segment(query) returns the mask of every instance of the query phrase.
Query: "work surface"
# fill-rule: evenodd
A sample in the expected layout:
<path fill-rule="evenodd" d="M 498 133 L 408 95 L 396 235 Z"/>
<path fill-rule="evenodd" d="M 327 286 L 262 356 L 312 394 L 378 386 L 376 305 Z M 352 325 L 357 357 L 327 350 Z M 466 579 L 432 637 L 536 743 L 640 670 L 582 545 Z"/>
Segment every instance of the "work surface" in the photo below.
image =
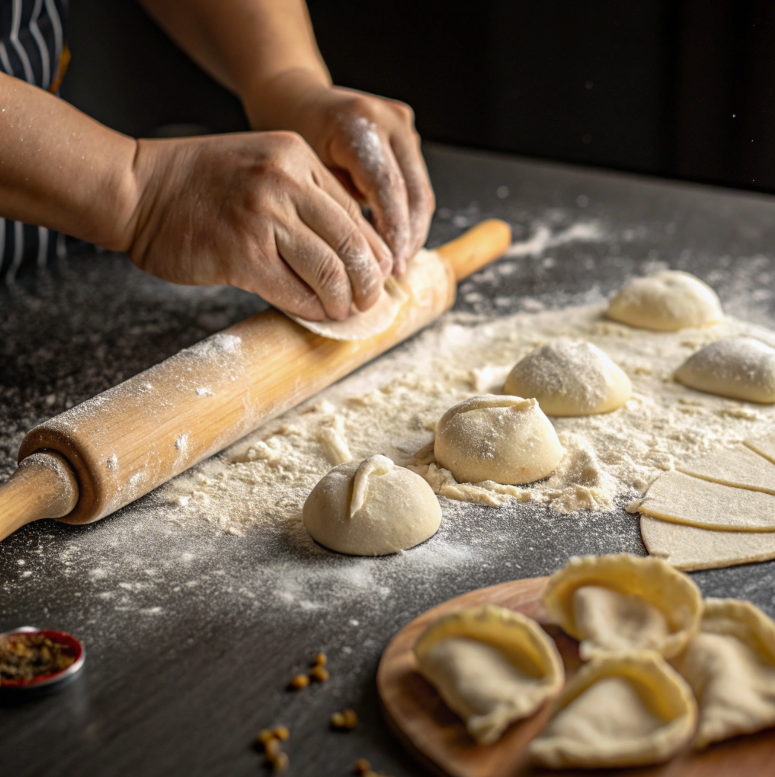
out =
<path fill-rule="evenodd" d="M 493 508 L 444 502 L 445 525 L 438 536 L 418 549 L 384 559 L 354 559 L 319 553 L 311 556 L 281 535 L 256 530 L 239 537 L 219 532 L 205 518 L 175 522 L 153 494 L 118 514 L 86 528 L 45 522 L 26 527 L 0 545 L 0 632 L 23 624 L 62 629 L 80 637 L 87 649 L 86 669 L 75 682 L 50 697 L 17 705 L 0 699 L 0 772 L 16 775 L 251 775 L 261 772 L 261 759 L 249 746 L 259 728 L 281 722 L 290 728 L 291 774 L 347 776 L 358 758 L 368 758 L 378 771 L 393 775 L 421 774 L 383 724 L 374 681 L 379 656 L 394 632 L 422 611 L 469 590 L 515 578 L 549 574 L 575 554 L 643 550 L 636 519 L 626 513 L 557 515 L 530 504 Z M 437 245 L 483 217 L 496 216 L 512 222 L 517 241 L 538 237 L 511 275 L 478 274 L 462 284 L 456 310 L 488 315 L 599 301 L 632 276 L 667 266 L 693 271 L 716 287 L 729 314 L 775 327 L 775 199 L 432 147 L 426 152 L 439 204 L 429 243 Z M 137 272 L 123 256 L 89 253 L 70 259 L 53 274 L 0 291 L 0 478 L 11 474 L 20 440 L 30 427 L 262 308 L 259 300 L 235 290 L 175 288 Z M 775 562 L 692 575 L 706 595 L 745 597 L 775 616 Z M 296 694 L 285 690 L 286 682 L 321 649 L 330 657 L 331 681 Z M 362 721 L 355 731 L 341 735 L 328 730 L 330 713 L 354 706 Z"/>

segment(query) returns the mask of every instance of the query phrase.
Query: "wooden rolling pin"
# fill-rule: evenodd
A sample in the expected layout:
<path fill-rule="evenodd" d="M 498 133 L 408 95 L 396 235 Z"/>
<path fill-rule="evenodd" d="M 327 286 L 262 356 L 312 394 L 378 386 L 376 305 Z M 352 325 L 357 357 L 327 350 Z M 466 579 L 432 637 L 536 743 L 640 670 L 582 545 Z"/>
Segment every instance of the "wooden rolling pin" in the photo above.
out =
<path fill-rule="evenodd" d="M 500 256 L 510 244 L 511 231 L 507 223 L 488 219 L 435 251 L 443 258 L 435 264 L 436 272 L 412 281 L 401 279 L 409 298 L 388 330 L 362 341 L 336 341 L 312 333 L 272 308 L 263 312 L 174 355 L 158 365 L 32 429 L 23 440 L 19 454 L 19 468 L 0 489 L 0 540 L 31 521 L 50 517 L 71 524 L 91 523 L 121 508 L 195 464 L 225 448 L 268 419 L 290 409 L 420 330 L 453 305 L 457 282 Z"/>

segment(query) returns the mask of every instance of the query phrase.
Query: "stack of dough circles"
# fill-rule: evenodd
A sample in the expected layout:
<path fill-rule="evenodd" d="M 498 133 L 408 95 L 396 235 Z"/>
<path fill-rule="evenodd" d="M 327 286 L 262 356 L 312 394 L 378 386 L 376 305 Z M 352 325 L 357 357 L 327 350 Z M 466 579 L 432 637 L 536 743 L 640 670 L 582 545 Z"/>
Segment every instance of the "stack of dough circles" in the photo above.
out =
<path fill-rule="evenodd" d="M 438 464 L 450 471 L 457 481 L 474 483 L 486 481 L 514 485 L 532 482 L 549 476 L 556 468 L 565 453 L 553 427 L 536 400 L 512 396 L 484 395 L 466 400 L 449 409 L 442 417 L 437 425 L 434 452 Z"/>
<path fill-rule="evenodd" d="M 675 570 L 664 560 L 652 557 L 637 557 L 630 554 L 613 554 L 604 556 L 572 557 L 566 566 L 550 577 L 543 596 L 543 603 L 550 617 L 569 635 L 580 641 L 579 654 L 585 660 L 611 652 L 633 650 L 653 650 L 669 658 L 679 653 L 699 629 L 702 607 L 702 598 L 699 590 L 689 577 Z"/>
<path fill-rule="evenodd" d="M 310 493 L 303 507 L 303 522 L 310 535 L 322 545 L 337 552 L 354 555 L 382 555 L 394 553 L 413 547 L 434 535 L 440 526 L 441 510 L 433 490 L 424 479 L 410 470 L 397 466 L 387 457 L 377 454 L 360 463 L 350 462 L 335 467 L 320 480 Z"/>
<path fill-rule="evenodd" d="M 554 643 L 535 621 L 519 613 L 493 605 L 483 605 L 440 617 L 420 637 L 414 650 L 420 672 L 436 689 L 447 705 L 464 721 L 471 736 L 481 744 L 490 744 L 496 741 L 513 721 L 529 717 L 548 699 L 558 695 L 565 679 L 562 660 Z"/>
<path fill-rule="evenodd" d="M 516 364 L 507 378 L 504 389 L 505 393 L 522 397 L 537 399 L 542 410 L 550 416 L 581 416 L 611 412 L 624 405 L 631 395 L 632 387 L 629 378 L 604 352 L 591 343 L 566 340 L 558 340 L 535 349 Z"/>
<path fill-rule="evenodd" d="M 775 349 L 756 339 L 744 337 L 735 337 L 717 341 L 706 346 L 687 359 L 674 375 L 677 381 L 691 388 L 734 399 L 764 403 L 775 403 Z"/>
<path fill-rule="evenodd" d="M 683 678 L 659 655 L 650 651 L 611 654 L 583 665 L 557 701 L 554 716 L 538 737 L 531 742 L 528 751 L 535 764 L 557 769 L 578 767 L 589 769 L 650 765 L 667 761 L 691 739 L 697 719 L 697 706 L 691 690 Z"/>
<path fill-rule="evenodd" d="M 724 317 L 718 296 L 709 286 L 693 275 L 679 271 L 664 271 L 655 275 L 634 280 L 617 294 L 610 303 L 607 312 L 608 318 L 635 327 L 663 331 L 675 331 L 687 327 L 701 327 L 718 322 Z"/>

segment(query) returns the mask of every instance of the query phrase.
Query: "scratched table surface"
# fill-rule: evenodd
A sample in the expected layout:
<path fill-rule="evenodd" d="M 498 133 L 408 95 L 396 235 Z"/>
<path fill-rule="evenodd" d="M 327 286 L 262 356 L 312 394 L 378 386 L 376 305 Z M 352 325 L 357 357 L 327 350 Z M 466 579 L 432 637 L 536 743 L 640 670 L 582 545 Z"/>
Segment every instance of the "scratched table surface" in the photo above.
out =
<path fill-rule="evenodd" d="M 58 692 L 35 700 L 0 697 L 0 773 L 21 776 L 190 775 L 254 775 L 266 767 L 250 745 L 258 729 L 277 722 L 289 726 L 290 774 L 349 775 L 357 758 L 368 758 L 378 771 L 395 776 L 422 774 L 383 724 L 375 686 L 375 671 L 382 651 L 395 631 L 426 609 L 469 590 L 515 578 L 549 574 L 576 553 L 643 552 L 636 520 L 622 509 L 600 521 L 589 515 L 555 516 L 534 505 L 511 505 L 498 509 L 455 503 L 456 532 L 396 559 L 314 558 L 315 577 L 308 576 L 299 549 L 263 538 L 260 529 L 239 538 L 216 532 L 205 521 L 183 525 L 158 522 L 153 494 L 88 528 L 45 522 L 26 527 L 0 545 L 0 631 L 28 624 L 71 631 L 85 643 L 88 658 L 82 676 Z M 600 239 L 560 241 L 522 259 L 510 275 L 478 274 L 463 284 L 456 309 L 495 315 L 602 300 L 630 277 L 665 266 L 690 270 L 713 284 L 732 316 L 773 326 L 775 275 L 775 198 L 433 146 L 426 153 L 439 204 L 428 243 L 438 245 L 485 216 L 509 220 L 519 241 L 539 233 L 562 234 L 575 224 L 596 225 Z M 85 250 L 46 275 L 20 279 L 13 288 L 0 290 L 0 478 L 11 474 L 22 435 L 34 424 L 84 400 L 262 308 L 261 300 L 233 289 L 174 287 L 140 273 L 124 256 Z M 746 597 L 775 616 L 775 563 L 765 563 L 694 574 L 705 595 Z M 331 681 L 296 694 L 285 689 L 288 679 L 322 648 L 330 657 Z M 346 735 L 329 730 L 330 713 L 348 705 L 358 710 L 360 726 Z"/>

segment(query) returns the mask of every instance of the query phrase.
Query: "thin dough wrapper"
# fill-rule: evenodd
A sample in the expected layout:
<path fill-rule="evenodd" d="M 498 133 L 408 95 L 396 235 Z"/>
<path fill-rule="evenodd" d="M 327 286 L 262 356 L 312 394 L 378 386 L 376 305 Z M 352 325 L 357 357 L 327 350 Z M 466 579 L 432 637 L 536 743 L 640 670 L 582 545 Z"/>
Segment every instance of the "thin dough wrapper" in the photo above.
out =
<path fill-rule="evenodd" d="M 688 358 L 675 374 L 676 380 L 689 387 L 701 391 L 734 399 L 764 403 L 775 403 L 775 349 L 753 338 L 737 337 L 717 341 L 706 346 Z"/>
<path fill-rule="evenodd" d="M 557 701 L 555 715 L 538 737 L 530 744 L 528 752 L 535 763 L 548 768 L 603 768 L 648 765 L 666 761 L 685 745 L 692 736 L 697 716 L 696 705 L 690 689 L 682 678 L 657 654 L 644 651 L 598 658 L 582 667 Z"/>
<path fill-rule="evenodd" d="M 678 471 L 690 476 L 732 487 L 748 489 L 775 495 L 775 465 L 765 457 L 755 452 L 751 447 L 744 444 L 738 444 L 729 448 L 712 453 L 676 467 Z"/>
<path fill-rule="evenodd" d="M 564 453 L 554 428 L 535 400 L 511 396 L 483 395 L 466 400 L 450 408 L 442 417 L 437 425 L 434 451 L 437 462 L 450 471 L 458 482 L 476 483 L 490 480 L 505 485 L 523 484 L 547 477 L 555 470 Z"/>
<path fill-rule="evenodd" d="M 708 599 L 705 604 L 701 630 L 676 663 L 678 669 L 690 684 L 699 702 L 699 723 L 693 746 L 698 749 L 735 736 L 753 733 L 775 725 L 775 623 L 749 602 L 732 600 Z"/>
<path fill-rule="evenodd" d="M 642 515 L 640 519 L 641 536 L 648 551 L 652 556 L 661 558 L 676 568 L 685 571 L 720 568 L 769 560 L 775 558 L 775 533 L 720 531 L 708 530 L 682 524 L 668 522 Z"/>
<path fill-rule="evenodd" d="M 624 405 L 631 395 L 632 387 L 629 378 L 603 351 L 590 343 L 560 340 L 536 348 L 517 363 L 508 376 L 504 388 L 505 393 L 522 397 L 537 399 L 542 410 L 550 416 L 581 416 L 611 412 Z"/>
<path fill-rule="evenodd" d="M 334 340 L 360 340 L 375 336 L 388 329 L 398 317 L 411 295 L 414 308 L 426 310 L 444 304 L 444 310 L 453 303 L 456 287 L 450 264 L 436 252 L 422 249 L 408 262 L 406 272 L 399 282 L 391 276 L 386 280 L 382 295 L 372 308 L 363 312 L 356 311 L 345 321 L 333 321 L 311 322 L 286 313 L 299 324 L 317 334 Z M 438 313 L 443 312 L 439 306 Z"/>
<path fill-rule="evenodd" d="M 610 303 L 607 314 L 610 319 L 635 327 L 661 331 L 675 331 L 687 327 L 701 327 L 720 321 L 723 317 L 720 301 L 713 289 L 693 275 L 680 271 L 664 271 L 655 275 L 634 280 L 617 294 Z"/>
<path fill-rule="evenodd" d="M 415 648 L 419 671 L 437 690 L 444 701 L 464 722 L 471 736 L 482 745 L 496 742 L 511 723 L 534 714 L 545 701 L 560 692 L 564 679 L 563 664 L 554 643 L 535 621 L 519 613 L 492 605 L 483 605 L 438 618 L 420 637 Z"/>
<path fill-rule="evenodd" d="M 689 476 L 677 471 L 670 471 L 660 476 L 650 487 L 637 509 L 640 513 L 665 521 L 721 531 L 775 532 L 775 497 L 763 492 L 729 486 Z"/>
<path fill-rule="evenodd" d="M 410 548 L 428 539 L 438 530 L 441 519 L 441 510 L 436 496 L 426 481 L 410 470 L 396 466 L 387 456 L 375 455 L 361 462 L 348 462 L 334 468 L 322 478 L 310 493 L 303 507 L 303 520 L 305 527 L 314 539 L 331 550 L 354 555 L 385 555 Z"/>
<path fill-rule="evenodd" d="M 569 635 L 580 641 L 579 653 L 583 660 L 622 650 L 652 649 L 669 658 L 679 653 L 697 630 L 702 606 L 701 594 L 693 582 L 660 559 L 638 557 L 628 554 L 613 554 L 599 557 L 592 556 L 571 558 L 567 565 L 550 577 L 543 598 L 544 605 L 552 619 Z"/>

